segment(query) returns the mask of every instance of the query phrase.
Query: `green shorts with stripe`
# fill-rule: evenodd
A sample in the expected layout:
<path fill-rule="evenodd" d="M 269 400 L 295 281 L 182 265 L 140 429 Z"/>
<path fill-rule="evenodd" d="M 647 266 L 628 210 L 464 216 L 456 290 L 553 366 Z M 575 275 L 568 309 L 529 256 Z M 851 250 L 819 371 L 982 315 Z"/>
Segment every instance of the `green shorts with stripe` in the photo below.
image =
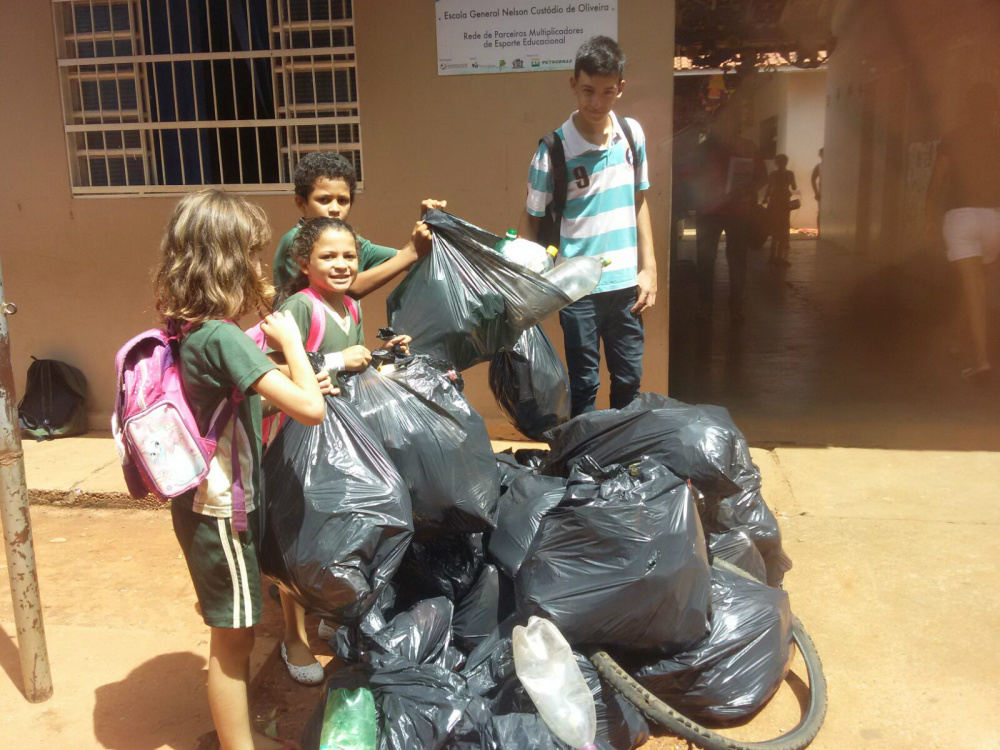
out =
<path fill-rule="evenodd" d="M 218 518 L 196 513 L 180 498 L 175 498 L 171 505 L 173 526 L 188 566 L 205 623 L 211 627 L 224 628 L 238 628 L 249 627 L 259 622 L 261 615 L 261 581 L 257 550 L 259 542 L 259 522 L 257 509 L 248 513 L 248 532 L 235 532 L 230 518 Z"/>

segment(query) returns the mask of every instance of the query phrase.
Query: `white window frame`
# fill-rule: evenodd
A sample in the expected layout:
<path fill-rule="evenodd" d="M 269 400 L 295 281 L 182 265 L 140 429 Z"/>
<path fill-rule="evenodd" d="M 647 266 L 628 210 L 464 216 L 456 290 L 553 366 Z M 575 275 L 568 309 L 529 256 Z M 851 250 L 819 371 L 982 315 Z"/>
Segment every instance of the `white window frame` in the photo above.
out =
<path fill-rule="evenodd" d="M 359 178 L 363 177 L 360 114 L 360 98 L 357 91 L 356 46 L 293 46 L 304 32 L 310 45 L 318 35 L 327 35 L 332 45 L 337 29 L 354 32 L 353 0 L 304 0 L 308 15 L 305 20 L 291 20 L 293 3 L 302 6 L 303 0 L 267 0 L 267 48 L 242 51 L 175 52 L 173 32 L 168 25 L 170 54 L 152 54 L 146 50 L 141 23 L 152 14 L 150 7 L 166 0 L 51 0 L 69 172 L 74 197 L 125 197 L 179 195 L 213 185 L 237 191 L 264 194 L 289 194 L 294 167 L 303 154 L 320 149 L 341 151 L 359 167 Z M 214 113 L 221 98 L 231 93 L 216 90 L 215 65 L 229 62 L 233 84 L 233 110 L 237 107 L 235 61 L 250 59 L 270 60 L 274 118 L 258 118 L 255 71 L 251 71 L 253 119 L 214 119 L 199 111 L 197 95 L 191 98 L 196 114 L 194 119 L 153 122 L 151 100 L 158 96 L 156 70 L 167 63 L 173 77 L 174 114 L 179 111 L 176 77 L 179 64 L 189 66 L 194 80 L 194 63 L 212 60 L 209 89 Z M 200 135 L 197 139 L 198 180 L 187 184 L 163 184 L 167 168 L 162 139 L 175 137 L 177 150 L 194 159 L 193 150 L 182 145 L 180 131 L 192 129 L 217 141 L 216 161 L 225 173 L 220 132 L 236 128 L 237 162 L 227 161 L 228 168 L 239 171 L 238 182 L 206 182 L 206 160 Z M 265 174 L 261 159 L 260 138 L 263 131 L 274 131 L 277 164 L 268 163 L 268 171 L 278 173 L 279 182 L 248 182 L 243 163 L 244 134 L 252 128 L 256 146 L 258 178 Z M 113 19 L 115 6 L 129 8 L 129 29 L 96 31 L 94 7 L 104 8 Z M 90 8 L 90 31 L 76 32 L 74 8 Z M 118 108 L 105 108 L 101 82 L 114 81 Z M 337 101 L 336 71 L 354 69 L 346 77 L 349 99 Z M 121 109 L 122 82 L 135 87 L 136 109 Z M 313 91 L 310 102 L 296 102 L 296 84 L 311 79 Z M 142 184 L 131 184 L 127 159 L 142 159 Z M 232 38 L 233 6 L 246 5 L 249 0 L 213 0 L 225 3 Z M 103 157 L 108 184 L 95 185 L 93 171 Z M 122 162 L 125 184 L 112 185 L 112 163 Z M 317 73 L 330 72 L 330 91 L 317 92 Z M 96 80 L 97 110 L 85 95 L 84 84 Z M 112 41 L 111 56 L 96 57 L 98 42 Z M 128 40 L 132 54 L 117 55 L 114 42 Z M 199 10 L 205 0 L 184 0 L 188 15 Z M 93 44 L 93 57 L 79 57 L 80 44 Z M 327 18 L 312 19 L 315 6 L 326 6 Z M 335 5 L 352 18 L 333 19 Z M 107 133 L 120 134 L 113 147 L 108 145 Z M 183 157 L 179 159 L 183 183 L 188 181 Z M 342 126 L 348 126 L 349 140 L 340 141 Z M 315 128 L 315 138 L 303 141 L 302 134 Z M 66 17 L 70 17 L 74 27 L 67 30 Z M 159 137 L 161 145 L 158 155 L 154 143 Z M 210 35 L 211 16 L 205 13 Z M 189 50 L 192 24 L 188 20 Z M 138 141 L 126 134 L 138 132 Z"/>

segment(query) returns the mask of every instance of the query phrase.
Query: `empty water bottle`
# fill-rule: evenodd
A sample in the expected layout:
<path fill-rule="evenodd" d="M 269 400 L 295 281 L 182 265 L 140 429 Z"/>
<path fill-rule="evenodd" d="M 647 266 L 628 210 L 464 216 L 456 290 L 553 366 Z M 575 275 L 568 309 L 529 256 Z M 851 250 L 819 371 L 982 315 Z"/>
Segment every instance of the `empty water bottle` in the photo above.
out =
<path fill-rule="evenodd" d="M 372 693 L 363 687 L 353 690 L 339 688 L 329 693 L 324 712 L 320 738 L 319 750 L 376 750 L 377 740 L 377 721 L 375 705 Z"/>
<path fill-rule="evenodd" d="M 547 280 L 558 288 L 575 302 L 593 291 L 600 282 L 604 267 L 610 264 L 609 260 L 600 257 L 586 256 L 576 256 L 564 260 L 543 275 Z"/>
<path fill-rule="evenodd" d="M 518 237 L 503 246 L 503 256 L 512 262 L 539 274 L 543 273 L 551 269 L 553 265 L 552 260 L 547 250 L 541 245 L 526 239 Z"/>
<path fill-rule="evenodd" d="M 547 620 L 531 616 L 526 627 L 514 627 L 512 638 L 516 673 L 551 732 L 570 746 L 582 750 L 593 750 L 596 731 L 596 710 L 593 696 L 583 677 L 570 647 L 556 627 Z"/>

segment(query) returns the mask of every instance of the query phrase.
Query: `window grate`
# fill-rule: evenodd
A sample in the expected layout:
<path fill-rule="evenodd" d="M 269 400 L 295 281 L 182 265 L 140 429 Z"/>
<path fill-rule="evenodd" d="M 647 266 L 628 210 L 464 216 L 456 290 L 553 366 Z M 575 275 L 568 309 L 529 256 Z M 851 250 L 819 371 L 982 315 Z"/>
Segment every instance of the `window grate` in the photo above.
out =
<path fill-rule="evenodd" d="M 196 186 L 219 185 L 249 191 L 287 192 L 296 163 L 306 153 L 317 150 L 337 150 L 354 163 L 363 188 L 360 117 L 352 0 L 52 0 L 68 159 L 74 195 L 129 195 L 182 193 Z"/>

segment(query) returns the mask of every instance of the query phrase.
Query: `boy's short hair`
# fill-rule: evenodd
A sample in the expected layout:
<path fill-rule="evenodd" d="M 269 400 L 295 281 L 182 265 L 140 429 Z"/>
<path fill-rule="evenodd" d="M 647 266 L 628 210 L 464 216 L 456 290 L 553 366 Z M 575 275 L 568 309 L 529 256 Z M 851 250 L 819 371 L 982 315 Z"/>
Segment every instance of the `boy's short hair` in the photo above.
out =
<path fill-rule="evenodd" d="M 574 70 L 574 77 L 579 77 L 581 71 L 591 76 L 604 76 L 617 75 L 619 81 L 623 80 L 626 59 L 624 53 L 616 41 L 606 36 L 595 36 L 582 44 L 576 54 Z"/>
<path fill-rule="evenodd" d="M 304 200 L 308 200 L 318 179 L 324 178 L 332 180 L 337 179 L 343 179 L 348 185 L 352 203 L 354 198 L 357 181 L 356 171 L 352 162 L 339 153 L 331 151 L 315 151 L 307 154 L 300 159 L 294 171 L 295 193 Z"/>

